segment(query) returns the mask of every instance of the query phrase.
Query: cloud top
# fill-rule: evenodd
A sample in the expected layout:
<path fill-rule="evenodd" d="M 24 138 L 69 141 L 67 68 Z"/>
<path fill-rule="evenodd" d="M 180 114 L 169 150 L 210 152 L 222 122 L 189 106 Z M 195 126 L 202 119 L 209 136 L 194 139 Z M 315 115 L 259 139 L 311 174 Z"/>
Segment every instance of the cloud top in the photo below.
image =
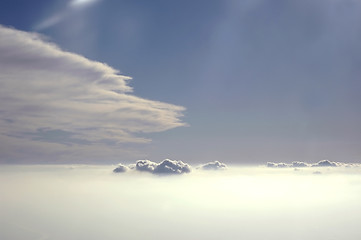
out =
<path fill-rule="evenodd" d="M 166 159 L 159 163 L 154 170 L 154 173 L 157 174 L 178 174 L 187 173 L 191 172 L 191 166 L 181 161 L 177 161 L 168 159 Z"/>
<path fill-rule="evenodd" d="M 141 171 L 150 172 L 152 173 L 158 164 L 149 160 L 138 160 L 137 162 L 136 160 L 135 168 L 137 171 Z"/>
<path fill-rule="evenodd" d="M 43 36 L 6 27 L 0 25 L 0 102 L 0 139 L 2 143 L 20 145 L 15 147 L 25 149 L 28 145 L 32 155 L 37 147 L 36 141 L 61 146 L 90 146 L 95 144 L 109 147 L 124 143 L 144 143 L 150 140 L 139 135 L 145 133 L 158 132 L 185 125 L 180 119 L 185 108 L 180 106 L 144 99 L 131 94 L 132 89 L 127 82 L 132 78 L 119 74 L 119 71 L 103 63 L 90 60 L 82 56 L 61 50 L 58 46 L 45 40 Z M 3 146 L 2 153 L 9 146 Z M 13 153 L 18 151 L 12 147 Z"/>

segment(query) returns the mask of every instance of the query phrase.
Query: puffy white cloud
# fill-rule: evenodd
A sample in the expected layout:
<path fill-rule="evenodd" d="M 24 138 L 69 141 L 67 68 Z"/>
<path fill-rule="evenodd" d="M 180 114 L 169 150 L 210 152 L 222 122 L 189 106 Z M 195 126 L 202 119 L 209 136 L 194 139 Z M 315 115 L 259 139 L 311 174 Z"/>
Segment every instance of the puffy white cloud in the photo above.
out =
<path fill-rule="evenodd" d="M 223 170 L 227 168 L 226 164 L 222 163 L 218 161 L 212 161 L 214 162 L 209 162 L 200 166 L 201 169 L 206 170 Z"/>
<path fill-rule="evenodd" d="M 128 169 L 130 169 L 143 172 L 149 172 L 151 173 L 160 175 L 165 174 L 180 174 L 187 173 L 191 172 L 191 166 L 188 164 L 181 161 L 166 159 L 159 163 L 153 162 L 149 160 L 137 160 L 135 164 L 136 165 L 132 164 L 128 166 Z M 124 167 L 124 165 L 120 164 L 118 164 L 120 165 L 112 171 L 115 172 L 126 172 L 124 171 L 118 171 L 119 166 L 120 166 Z"/>
<path fill-rule="evenodd" d="M 154 172 L 154 170 L 158 164 L 149 160 L 138 160 L 135 165 L 135 169 L 138 171 Z"/>
<path fill-rule="evenodd" d="M 153 172 L 153 173 L 158 174 L 178 174 L 187 173 L 191 172 L 191 166 L 181 161 L 172 160 L 168 159 L 166 159 L 157 165 Z"/>
<path fill-rule="evenodd" d="M 119 71 L 103 63 L 92 61 L 82 56 L 62 50 L 54 44 L 46 41 L 43 36 L 0 26 L 0 102 L 0 139 L 4 145 L 1 154 L 6 155 L 6 149 L 12 148 L 12 153 L 19 152 L 16 148 L 30 149 L 27 154 L 33 154 L 37 149 L 33 147 L 35 142 L 43 142 L 56 148 L 70 146 L 81 146 L 89 149 L 96 144 L 115 148 L 121 143 L 144 143 L 150 140 L 138 135 L 142 133 L 158 132 L 185 125 L 180 119 L 184 107 L 140 98 L 129 93 L 133 90 L 128 84 L 130 77 L 120 75 Z M 57 149 L 64 153 L 64 148 Z"/>

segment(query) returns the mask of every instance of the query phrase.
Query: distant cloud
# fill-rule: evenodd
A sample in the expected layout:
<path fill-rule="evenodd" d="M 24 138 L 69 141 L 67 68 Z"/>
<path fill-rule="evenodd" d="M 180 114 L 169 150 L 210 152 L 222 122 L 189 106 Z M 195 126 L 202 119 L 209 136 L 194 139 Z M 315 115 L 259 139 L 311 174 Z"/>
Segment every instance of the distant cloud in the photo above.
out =
<path fill-rule="evenodd" d="M 153 173 L 154 171 L 154 170 L 158 164 L 154 162 L 147 160 L 138 160 L 135 165 L 135 169 L 138 171 L 144 171 Z"/>
<path fill-rule="evenodd" d="M 326 160 L 322 160 L 314 164 L 312 164 L 312 167 L 335 167 L 344 165 L 344 163 L 330 162 L 332 161 Z"/>
<path fill-rule="evenodd" d="M 226 164 L 222 163 L 218 161 L 212 161 L 214 162 L 209 162 L 200 166 L 201 169 L 206 170 L 223 170 L 227 168 Z"/>
<path fill-rule="evenodd" d="M 292 163 L 292 167 L 298 167 L 299 168 L 304 167 L 308 167 L 311 165 L 305 162 L 297 161 L 293 161 Z"/>
<path fill-rule="evenodd" d="M 10 155 L 23 152 L 28 148 L 28 154 L 33 154 L 38 148 L 40 154 L 47 152 L 52 147 L 56 148 L 60 155 L 64 153 L 64 146 L 69 146 L 81 147 L 80 152 L 92 151 L 98 146 L 106 146 L 116 148 L 122 143 L 147 143 L 150 139 L 143 138 L 138 134 L 164 131 L 185 125 L 180 119 L 185 108 L 161 102 L 144 99 L 130 94 L 132 89 L 128 84 L 130 77 L 120 75 L 118 71 L 103 63 L 92 61 L 79 55 L 64 51 L 52 43 L 47 42 L 43 36 L 0 26 L 0 102 L 0 140 L 2 144 L 0 151 L 4 158 Z M 106 151 L 103 147 L 101 152 L 97 150 L 98 154 Z"/>
<path fill-rule="evenodd" d="M 118 165 L 113 171 L 113 172 L 118 173 L 125 172 L 129 170 L 130 169 L 126 166 L 122 164 L 118 164 Z"/>
<path fill-rule="evenodd" d="M 357 167 L 361 166 L 361 164 L 350 163 L 336 162 L 331 161 L 327 160 L 322 160 L 318 162 L 311 164 L 305 162 L 295 161 L 290 164 L 286 163 L 281 163 L 269 162 L 268 161 L 266 166 L 272 168 L 288 168 L 292 167 L 296 168 L 307 167 Z"/>
<path fill-rule="evenodd" d="M 145 172 L 149 172 L 155 174 L 174 174 L 191 173 L 192 169 L 191 165 L 180 161 L 166 159 L 159 163 L 153 162 L 149 160 L 137 160 L 135 164 L 131 164 L 126 168 L 136 171 Z M 196 169 L 205 170 L 222 170 L 227 169 L 227 165 L 218 161 L 210 162 L 201 165 Z M 112 171 L 117 172 L 126 172 L 122 170 L 125 165 L 120 164 L 117 168 Z M 119 166 L 121 166 L 119 170 Z"/>
<path fill-rule="evenodd" d="M 191 166 L 181 161 L 172 160 L 168 159 L 166 159 L 159 163 L 156 163 L 149 160 L 140 160 L 136 161 L 135 166 L 132 164 L 126 169 L 130 169 L 143 172 L 149 172 L 155 174 L 161 175 L 166 174 L 180 174 L 187 173 L 191 172 Z M 115 172 L 126 172 L 121 170 L 126 166 L 119 164 L 119 166 L 112 171 Z M 120 168 L 119 170 L 117 169 Z"/>
<path fill-rule="evenodd" d="M 274 168 L 284 168 L 292 166 L 290 164 L 282 163 L 267 162 L 267 167 Z"/>
<path fill-rule="evenodd" d="M 191 166 L 181 161 L 177 161 L 168 159 L 166 159 L 157 165 L 153 172 L 153 173 L 158 174 L 178 174 L 187 173 L 191 172 Z"/>

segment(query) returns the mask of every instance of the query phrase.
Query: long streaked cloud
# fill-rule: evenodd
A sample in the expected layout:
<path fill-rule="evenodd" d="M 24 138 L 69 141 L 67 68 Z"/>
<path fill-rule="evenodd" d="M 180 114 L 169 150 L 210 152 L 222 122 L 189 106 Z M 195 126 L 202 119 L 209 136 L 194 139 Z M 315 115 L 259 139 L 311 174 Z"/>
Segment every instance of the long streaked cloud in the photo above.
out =
<path fill-rule="evenodd" d="M 62 50 L 54 44 L 46 41 L 43 36 L 0 26 L 0 102 L 0 139 L 2 143 L 2 155 L 6 154 L 7 145 L 14 143 L 21 147 L 29 146 L 35 150 L 39 142 L 49 145 L 78 146 L 82 148 L 91 147 L 95 145 L 116 146 L 121 143 L 144 143 L 150 140 L 138 135 L 144 133 L 158 132 L 185 125 L 180 119 L 185 108 L 180 106 L 144 99 L 131 94 L 132 89 L 128 84 L 130 77 L 120 75 L 118 71 L 103 63 L 92 61 L 79 55 Z M 16 148 L 11 150 L 16 152 Z"/>

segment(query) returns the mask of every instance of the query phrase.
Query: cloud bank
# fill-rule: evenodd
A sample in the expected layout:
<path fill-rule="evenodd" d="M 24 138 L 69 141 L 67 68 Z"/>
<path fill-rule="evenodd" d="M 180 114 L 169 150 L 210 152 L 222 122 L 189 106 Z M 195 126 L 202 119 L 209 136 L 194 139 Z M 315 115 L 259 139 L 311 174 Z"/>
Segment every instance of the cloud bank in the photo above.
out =
<path fill-rule="evenodd" d="M 191 165 L 183 162 L 175 160 L 165 159 L 159 163 L 153 162 L 149 160 L 137 160 L 135 164 L 130 164 L 132 165 L 127 166 L 120 164 L 112 171 L 116 173 L 125 172 L 129 169 L 136 171 L 143 172 L 147 172 L 158 175 L 168 174 L 171 175 L 175 174 L 176 175 L 186 173 L 191 173 L 192 169 Z M 227 166 L 225 164 L 218 161 L 209 162 L 200 166 L 200 167 L 196 169 L 206 170 L 220 170 L 227 169 Z"/>
<path fill-rule="evenodd" d="M 299 161 L 293 161 L 291 164 L 285 163 L 280 162 L 280 163 L 271 162 L 267 162 L 266 166 L 270 168 L 293 168 L 312 167 L 360 167 L 361 165 L 361 164 L 353 163 L 333 162 L 334 161 L 324 160 L 318 161 L 320 162 L 310 164 L 310 163 L 303 162 Z"/>
<path fill-rule="evenodd" d="M 63 146 L 81 146 L 82 148 L 97 145 L 114 147 L 122 143 L 146 143 L 150 140 L 138 135 L 144 133 L 158 132 L 186 125 L 180 119 L 185 108 L 180 106 L 144 99 L 130 94 L 133 90 L 128 84 L 130 77 L 120 75 L 119 71 L 103 63 L 90 60 L 82 56 L 62 50 L 54 44 L 45 40 L 43 36 L 6 27 L 0 25 L 0 102 L 0 139 L 3 145 L 1 150 L 2 154 L 9 153 L 7 149 L 11 148 L 11 152 L 18 152 L 25 151 L 27 147 L 31 149 L 30 154 L 40 148 L 39 152 L 47 152 L 52 146 L 60 152 L 64 151 Z"/>

